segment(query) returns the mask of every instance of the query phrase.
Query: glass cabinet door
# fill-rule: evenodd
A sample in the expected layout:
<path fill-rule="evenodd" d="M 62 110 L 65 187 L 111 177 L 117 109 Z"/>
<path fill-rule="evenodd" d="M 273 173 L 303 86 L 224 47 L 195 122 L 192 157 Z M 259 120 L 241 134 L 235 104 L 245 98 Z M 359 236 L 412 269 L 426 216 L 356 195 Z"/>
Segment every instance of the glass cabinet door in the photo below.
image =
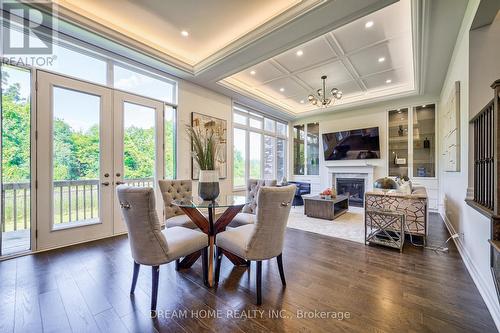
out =
<path fill-rule="evenodd" d="M 413 177 L 435 177 L 435 141 L 436 137 L 435 132 L 435 104 L 415 107 L 413 109 Z"/>
<path fill-rule="evenodd" d="M 306 170 L 308 175 L 319 175 L 319 123 L 308 123 L 307 126 L 307 166 Z"/>
<path fill-rule="evenodd" d="M 408 131 L 408 117 L 409 113 L 407 108 L 389 111 L 389 115 L 388 119 L 389 123 L 389 176 L 408 177 L 408 138 L 409 140 Z"/>
<path fill-rule="evenodd" d="M 295 125 L 293 129 L 293 151 L 294 175 L 304 175 L 304 171 L 305 167 L 304 163 L 305 159 L 305 147 L 304 143 L 305 139 L 305 125 Z"/>

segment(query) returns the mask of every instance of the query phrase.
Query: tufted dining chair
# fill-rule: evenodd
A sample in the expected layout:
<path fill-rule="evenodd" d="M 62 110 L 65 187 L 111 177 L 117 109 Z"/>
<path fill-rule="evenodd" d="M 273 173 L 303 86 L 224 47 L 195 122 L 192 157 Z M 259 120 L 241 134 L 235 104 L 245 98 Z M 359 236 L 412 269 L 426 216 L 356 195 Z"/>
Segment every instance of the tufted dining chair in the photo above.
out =
<path fill-rule="evenodd" d="M 197 227 L 195 223 L 177 206 L 172 204 L 172 200 L 183 199 L 189 199 L 192 195 L 192 180 L 159 180 L 159 185 L 164 203 L 165 224 L 167 228 L 179 226 L 192 229 L 196 229 Z"/>
<path fill-rule="evenodd" d="M 171 227 L 162 231 L 155 208 L 154 189 L 147 187 L 133 187 L 125 185 L 121 185 L 116 188 L 118 198 L 127 229 L 131 252 L 134 261 L 133 276 L 130 293 L 133 294 L 136 286 L 140 265 L 152 266 L 151 316 L 155 316 L 156 310 L 159 276 L 159 266 L 176 260 L 198 251 L 202 251 L 202 262 L 204 283 L 208 278 L 207 263 L 207 252 L 208 240 L 207 235 L 199 231 L 181 227 Z"/>
<path fill-rule="evenodd" d="M 256 218 L 257 198 L 259 190 L 262 186 L 277 186 L 277 180 L 249 179 L 247 183 L 246 195 L 249 203 L 244 206 L 241 212 L 236 215 L 228 226 L 233 227 L 237 227 L 245 225 L 254 223 Z"/>
<path fill-rule="evenodd" d="M 256 273 L 257 303 L 259 306 L 262 302 L 261 292 L 262 260 L 267 260 L 276 257 L 283 286 L 286 286 L 286 284 L 282 261 L 282 255 L 284 244 L 285 232 L 291 206 L 296 189 L 295 185 L 291 185 L 280 187 L 261 187 L 257 199 L 256 218 L 254 223 L 227 230 L 218 234 L 216 240 L 217 250 L 215 278 L 216 285 L 219 279 L 221 262 L 223 251 L 229 252 L 239 257 L 248 261 L 256 261 L 257 268 Z"/>

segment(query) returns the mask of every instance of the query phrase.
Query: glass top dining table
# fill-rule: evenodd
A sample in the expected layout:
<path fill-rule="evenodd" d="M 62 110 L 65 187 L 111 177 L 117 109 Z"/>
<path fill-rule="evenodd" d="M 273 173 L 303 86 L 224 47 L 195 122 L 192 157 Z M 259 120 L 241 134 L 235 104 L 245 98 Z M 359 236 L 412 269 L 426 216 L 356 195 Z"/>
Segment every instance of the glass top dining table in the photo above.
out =
<path fill-rule="evenodd" d="M 188 198 L 173 200 L 172 204 L 173 204 L 182 208 L 226 208 L 228 207 L 246 205 L 249 201 L 246 196 L 234 195 L 220 195 L 216 200 L 212 201 L 208 201 L 204 200 L 197 196 L 195 196 Z"/>
<path fill-rule="evenodd" d="M 220 195 L 217 200 L 211 201 L 206 201 L 196 196 L 188 198 L 172 200 L 172 204 L 177 206 L 195 223 L 199 230 L 208 235 L 208 250 L 207 259 L 202 260 L 208 260 L 208 275 L 204 281 L 208 287 L 213 287 L 213 275 L 214 269 L 213 264 L 215 240 L 216 234 L 225 230 L 228 225 L 250 200 L 246 196 L 230 195 Z M 202 253 L 198 252 L 185 257 L 179 264 L 179 268 L 188 268 L 200 257 Z M 226 254 L 231 261 L 236 265 L 246 265 L 246 261 L 234 255 Z M 216 209 L 226 208 L 216 219 Z M 203 214 L 199 209 L 204 209 L 208 210 L 208 214 Z"/>

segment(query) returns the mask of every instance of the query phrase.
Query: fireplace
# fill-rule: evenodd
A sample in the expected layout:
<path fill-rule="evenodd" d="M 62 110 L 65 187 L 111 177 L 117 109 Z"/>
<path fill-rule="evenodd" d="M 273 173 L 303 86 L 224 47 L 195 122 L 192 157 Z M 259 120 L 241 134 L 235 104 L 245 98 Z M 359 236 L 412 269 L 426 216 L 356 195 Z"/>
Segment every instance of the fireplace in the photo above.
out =
<path fill-rule="evenodd" d="M 349 196 L 349 206 L 364 207 L 365 180 L 361 178 L 336 178 L 336 182 L 337 194 L 341 195 L 345 195 Z"/>

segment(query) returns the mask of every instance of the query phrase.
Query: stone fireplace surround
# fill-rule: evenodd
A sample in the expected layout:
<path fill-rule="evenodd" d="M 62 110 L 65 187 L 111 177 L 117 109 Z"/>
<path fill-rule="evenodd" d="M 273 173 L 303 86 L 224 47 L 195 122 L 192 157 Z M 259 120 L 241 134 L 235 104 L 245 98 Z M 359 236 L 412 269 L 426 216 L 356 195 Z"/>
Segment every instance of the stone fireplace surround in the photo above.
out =
<path fill-rule="evenodd" d="M 325 166 L 328 174 L 328 185 L 330 188 L 336 186 L 336 181 L 338 177 L 343 179 L 347 178 L 364 179 L 365 183 L 365 192 L 373 190 L 374 175 L 374 171 L 375 165 L 366 165 L 356 165 L 348 166 L 350 165 L 334 166 L 329 165 Z"/>

